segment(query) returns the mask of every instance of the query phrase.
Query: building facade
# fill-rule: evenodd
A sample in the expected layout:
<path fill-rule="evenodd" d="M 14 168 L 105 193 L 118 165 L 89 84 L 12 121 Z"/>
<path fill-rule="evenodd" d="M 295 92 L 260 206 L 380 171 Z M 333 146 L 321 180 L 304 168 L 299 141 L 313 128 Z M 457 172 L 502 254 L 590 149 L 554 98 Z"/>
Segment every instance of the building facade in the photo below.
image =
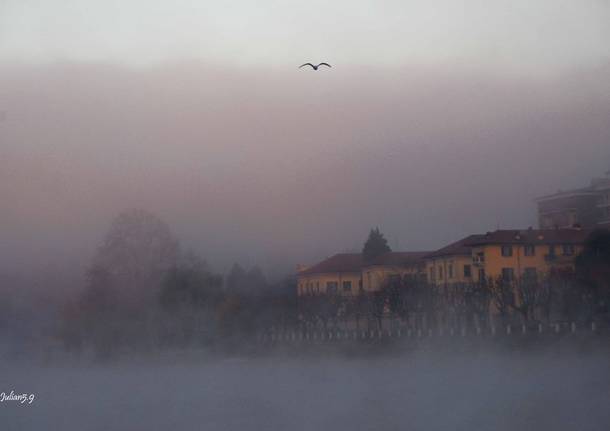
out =
<path fill-rule="evenodd" d="M 371 261 L 364 263 L 362 271 L 364 291 L 375 291 L 380 290 L 392 277 L 396 277 L 405 278 L 403 277 L 420 278 L 425 277 L 425 261 L 423 258 L 430 252 L 389 252 L 377 257 Z"/>
<path fill-rule="evenodd" d="M 495 279 L 500 278 L 510 281 L 525 277 L 539 277 L 547 275 L 554 270 L 573 269 L 575 257 L 582 251 L 585 241 L 592 230 L 574 228 L 572 229 L 538 229 L 516 230 L 499 230 L 482 235 L 468 243 L 472 251 L 473 266 L 476 270 L 479 279 Z"/>
<path fill-rule="evenodd" d="M 423 259 L 429 252 L 388 252 L 368 262 L 364 261 L 360 253 L 343 253 L 334 255 L 310 267 L 302 267 L 297 273 L 297 287 L 299 296 L 315 294 L 334 293 L 344 295 L 351 295 L 363 292 L 372 292 L 381 289 L 391 277 L 425 277 L 425 263 Z"/>
<path fill-rule="evenodd" d="M 316 294 L 337 293 L 347 295 L 357 293 L 362 286 L 362 255 L 359 253 L 339 253 L 310 267 L 301 270 L 297 272 L 297 292 L 299 296 Z"/>
<path fill-rule="evenodd" d="M 588 187 L 565 191 L 560 191 L 554 194 L 540 197 L 536 199 L 538 214 L 539 229 L 568 228 L 578 226 L 585 228 L 591 228 L 610 225 L 610 170 L 605 177 L 594 178 Z"/>
<path fill-rule="evenodd" d="M 427 279 L 430 284 L 437 286 L 445 286 L 450 284 L 463 283 L 471 283 L 479 280 L 478 274 L 473 264 L 472 248 L 470 243 L 482 235 L 471 235 L 427 255 L 425 260 Z"/>

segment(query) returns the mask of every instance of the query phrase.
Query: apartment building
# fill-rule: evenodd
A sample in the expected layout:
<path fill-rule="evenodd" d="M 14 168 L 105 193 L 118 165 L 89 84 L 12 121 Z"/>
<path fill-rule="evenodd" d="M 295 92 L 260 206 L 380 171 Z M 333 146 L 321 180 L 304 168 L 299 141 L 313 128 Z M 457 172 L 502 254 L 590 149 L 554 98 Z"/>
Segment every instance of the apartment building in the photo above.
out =
<path fill-rule="evenodd" d="M 540 229 L 567 228 L 578 226 L 585 228 L 601 227 L 610 225 L 610 171 L 607 171 L 605 177 L 594 178 L 587 187 L 565 191 L 560 191 L 556 193 L 536 198 L 538 213 L 538 221 Z"/>

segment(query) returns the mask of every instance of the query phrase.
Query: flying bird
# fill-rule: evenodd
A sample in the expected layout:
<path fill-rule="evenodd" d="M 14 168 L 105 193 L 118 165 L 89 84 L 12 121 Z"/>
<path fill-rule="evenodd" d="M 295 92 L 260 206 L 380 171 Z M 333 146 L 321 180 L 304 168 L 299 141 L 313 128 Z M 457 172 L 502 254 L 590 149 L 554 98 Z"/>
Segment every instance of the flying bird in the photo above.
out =
<path fill-rule="evenodd" d="M 312 67 L 313 69 L 317 71 L 319 67 L 323 65 L 329 67 L 329 68 L 332 67 L 330 64 L 323 62 L 316 65 L 315 65 L 311 63 L 305 63 L 298 67 L 301 68 L 308 65 Z"/>

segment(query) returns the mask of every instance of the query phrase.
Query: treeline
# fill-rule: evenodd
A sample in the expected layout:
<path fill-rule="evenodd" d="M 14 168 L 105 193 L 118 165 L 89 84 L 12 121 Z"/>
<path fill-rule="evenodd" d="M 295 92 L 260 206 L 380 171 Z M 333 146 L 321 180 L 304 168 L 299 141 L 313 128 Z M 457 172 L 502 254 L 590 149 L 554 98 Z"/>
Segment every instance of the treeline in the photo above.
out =
<path fill-rule="evenodd" d="M 425 277 L 389 277 L 379 291 L 345 295 L 338 293 L 297 296 L 295 278 L 269 283 L 259 268 L 244 269 L 236 263 L 226 277 L 214 273 L 197 254 L 182 249 L 166 224 L 155 216 L 142 210 L 132 210 L 119 215 L 113 222 L 89 267 L 81 294 L 66 303 L 61 313 L 59 336 L 66 350 L 76 352 L 91 350 L 101 357 L 128 351 L 142 351 L 203 346 L 222 349 L 242 349 L 255 342 L 258 336 L 273 331 L 304 331 L 314 329 L 390 329 L 395 326 L 423 329 L 470 327 L 483 329 L 492 325 L 568 322 L 610 324 L 610 232 L 603 230 L 593 232 L 575 263 L 575 271 L 555 271 L 542 278 L 534 276 L 511 280 L 489 279 L 476 283 L 435 286 L 428 283 Z M 388 251 L 387 242 L 378 229 L 373 229 L 363 249 L 363 256 L 374 256 Z"/>
<path fill-rule="evenodd" d="M 226 278 L 210 270 L 205 261 L 194 253 L 183 251 L 167 225 L 155 216 L 142 210 L 132 210 L 119 215 L 114 221 L 87 272 L 86 283 L 80 295 L 67 303 L 61 314 L 60 337 L 66 350 L 77 352 L 92 350 L 98 356 L 109 356 L 122 352 L 205 346 L 225 349 L 240 348 L 255 338 L 254 334 L 274 326 L 294 326 L 296 317 L 296 282 L 290 278 L 273 284 L 267 281 L 259 268 L 255 267 L 247 271 L 235 264 Z"/>
<path fill-rule="evenodd" d="M 592 233 L 586 243 L 583 251 L 576 259 L 574 269 L 558 269 L 542 277 L 534 275 L 510 280 L 500 278 L 488 278 L 477 283 L 450 284 L 442 286 L 430 285 L 424 277 L 400 276 L 388 277 L 380 290 L 373 292 L 362 291 L 353 295 L 344 295 L 339 293 L 306 295 L 299 298 L 299 321 L 302 330 L 335 328 L 348 329 L 391 329 L 387 326 L 398 326 L 416 329 L 428 329 L 469 327 L 485 329 L 493 325 L 519 324 L 532 325 L 566 322 L 589 324 L 593 322 L 606 326 L 610 325 L 610 231 L 600 230 Z"/>

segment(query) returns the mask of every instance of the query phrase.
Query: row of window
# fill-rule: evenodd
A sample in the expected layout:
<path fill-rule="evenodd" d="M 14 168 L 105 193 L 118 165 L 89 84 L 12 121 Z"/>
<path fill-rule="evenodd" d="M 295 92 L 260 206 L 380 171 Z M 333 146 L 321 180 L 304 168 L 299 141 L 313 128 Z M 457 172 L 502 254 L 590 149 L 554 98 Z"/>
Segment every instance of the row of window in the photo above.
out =
<path fill-rule="evenodd" d="M 570 244 L 563 244 L 561 247 L 563 256 L 570 256 L 574 255 L 575 251 L 574 245 Z M 524 256 L 535 256 L 536 252 L 536 246 L 531 244 L 527 244 L 523 246 Z M 509 257 L 513 256 L 513 245 L 503 245 L 501 248 L 501 255 L 505 257 Z M 556 245 L 550 245 L 548 254 L 552 256 L 556 255 Z"/>
<path fill-rule="evenodd" d="M 443 266 L 439 266 L 437 269 L 437 274 L 435 274 L 433 266 L 429 269 L 430 275 L 430 279 L 433 280 L 435 279 L 435 275 L 437 275 L 439 280 L 442 280 L 444 277 L 444 273 Z M 472 270 L 471 265 L 463 265 L 463 278 L 471 278 L 472 274 Z M 454 267 L 451 263 L 447 265 L 447 279 L 453 279 L 455 274 L 454 273 Z"/>
<path fill-rule="evenodd" d="M 510 281 L 514 280 L 514 268 L 502 268 L 502 278 L 505 280 Z M 524 270 L 524 278 L 535 278 L 537 275 L 537 269 L 534 267 L 526 267 Z M 471 265 L 464 265 L 463 269 L 464 273 L 464 278 L 472 278 L 472 270 Z M 454 278 L 453 271 L 453 265 L 449 264 L 447 267 L 447 278 L 450 279 Z M 442 265 L 437 268 L 438 279 L 442 280 L 444 275 Z M 478 271 L 479 279 L 482 280 L 486 277 L 484 268 L 480 268 Z M 434 268 L 429 268 L 431 282 L 435 279 L 435 275 Z"/>
<path fill-rule="evenodd" d="M 318 282 L 312 283 L 314 282 L 307 282 L 304 287 L 305 292 L 309 294 L 316 293 L 320 293 L 320 283 Z M 338 291 L 339 283 L 335 281 L 330 281 L 326 283 L 326 291 L 330 293 L 334 293 Z M 343 291 L 350 292 L 352 289 L 352 281 L 342 281 L 342 287 Z"/>

